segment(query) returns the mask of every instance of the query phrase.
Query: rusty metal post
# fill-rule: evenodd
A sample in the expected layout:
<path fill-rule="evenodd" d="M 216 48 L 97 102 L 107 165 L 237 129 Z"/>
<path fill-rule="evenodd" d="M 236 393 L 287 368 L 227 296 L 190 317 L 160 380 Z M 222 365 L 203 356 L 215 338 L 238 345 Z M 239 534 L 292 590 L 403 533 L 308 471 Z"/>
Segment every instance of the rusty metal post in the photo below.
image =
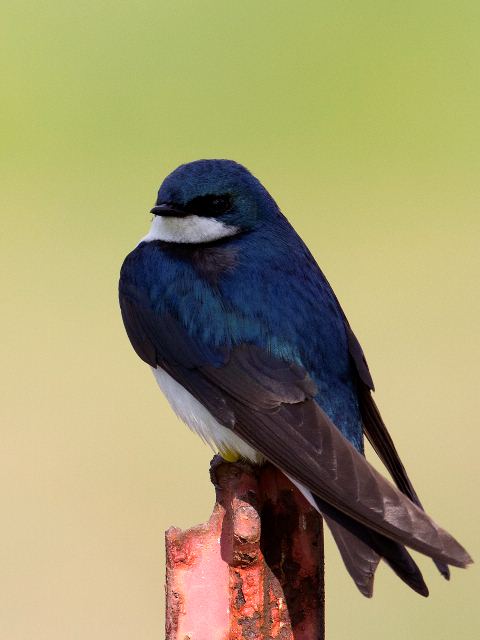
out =
<path fill-rule="evenodd" d="M 216 457 L 212 462 L 211 476 L 216 488 L 216 503 L 209 521 L 185 531 L 172 527 L 166 533 L 167 572 L 166 595 L 166 640 L 324 640 L 324 563 L 322 519 L 283 474 L 269 464 L 257 468 L 244 463 L 227 463 Z"/>

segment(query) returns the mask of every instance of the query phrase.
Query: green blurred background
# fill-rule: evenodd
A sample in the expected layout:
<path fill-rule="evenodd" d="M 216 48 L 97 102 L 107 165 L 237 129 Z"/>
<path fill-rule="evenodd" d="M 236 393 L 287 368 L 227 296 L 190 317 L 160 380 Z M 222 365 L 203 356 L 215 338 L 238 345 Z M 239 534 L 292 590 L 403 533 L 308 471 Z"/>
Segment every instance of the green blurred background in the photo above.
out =
<path fill-rule="evenodd" d="M 428 511 L 479 559 L 479 333 L 480 5 L 478 1 L 334 2 L 244 2 L 3 0 L 0 19 L 2 212 L 1 217 L 1 416 L 0 639 L 5 640 L 151 640 L 163 637 L 163 532 L 171 523 L 184 527 L 207 519 L 213 498 L 208 479 L 209 450 L 174 418 L 148 370 L 137 358 L 125 337 L 117 306 L 117 276 L 122 259 L 146 231 L 158 184 L 177 164 L 202 157 L 231 157 L 245 164 L 261 179 L 308 243 L 332 283 L 366 351 L 377 386 L 377 399 Z M 479 635 L 478 568 L 454 572 L 450 585 L 441 579 L 428 559 L 419 559 L 432 592 L 426 601 L 410 591 L 384 566 L 378 572 L 374 600 L 367 601 L 357 593 L 329 539 L 327 543 L 327 637 L 366 639 L 473 639 Z"/>

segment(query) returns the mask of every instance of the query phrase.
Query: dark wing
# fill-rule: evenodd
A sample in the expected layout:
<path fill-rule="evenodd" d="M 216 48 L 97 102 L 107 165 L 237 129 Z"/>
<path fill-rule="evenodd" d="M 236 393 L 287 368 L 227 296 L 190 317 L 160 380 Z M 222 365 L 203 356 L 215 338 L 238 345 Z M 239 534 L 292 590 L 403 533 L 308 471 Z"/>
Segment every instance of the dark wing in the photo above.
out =
<path fill-rule="evenodd" d="M 423 507 L 409 478 L 394 444 L 371 393 L 374 389 L 372 378 L 362 349 L 348 322 L 344 316 L 350 354 L 355 365 L 359 377 L 358 388 L 359 402 L 364 431 L 371 445 L 390 473 L 398 488 L 423 510 Z M 449 580 L 450 574 L 449 569 L 444 563 L 436 561 L 437 567 L 445 578 Z"/>
<path fill-rule="evenodd" d="M 432 557 L 456 566 L 465 566 L 470 560 L 464 549 L 445 531 L 439 527 L 418 507 L 377 472 L 341 433 L 313 399 L 315 389 L 311 380 L 304 370 L 295 364 L 282 361 L 251 345 L 242 345 L 233 350 L 227 364 L 222 367 L 202 366 L 200 371 L 215 387 L 222 390 L 235 416 L 234 431 L 276 465 L 307 487 L 316 496 L 339 511 L 380 534 Z"/>
<path fill-rule="evenodd" d="M 152 366 L 159 365 L 187 389 L 225 426 L 231 429 L 268 459 L 305 486 L 316 496 L 334 509 L 385 537 L 410 547 L 443 562 L 462 567 L 471 562 L 469 555 L 448 533 L 439 527 L 418 507 L 377 472 L 340 432 L 313 399 L 317 389 L 305 370 L 296 364 L 279 359 L 254 345 L 242 344 L 225 355 L 223 364 L 211 365 L 213 355 L 209 349 L 193 340 L 175 319 L 168 317 L 165 330 L 164 320 L 142 305 L 141 310 L 128 295 L 121 295 L 121 306 L 127 332 L 136 350 Z"/>
<path fill-rule="evenodd" d="M 344 320 L 350 356 L 353 360 L 358 377 L 358 386 L 360 407 L 365 435 L 393 478 L 398 488 L 416 504 L 422 506 L 405 469 L 386 426 L 372 397 L 371 393 L 374 389 L 374 383 L 363 350 L 335 296 L 337 303 Z"/>
<path fill-rule="evenodd" d="M 346 329 L 350 354 L 354 362 L 359 378 L 359 392 L 360 406 L 365 433 L 375 451 L 390 472 L 399 489 L 407 495 L 412 501 L 421 506 L 417 495 L 403 465 L 389 433 L 383 421 L 371 394 L 374 389 L 373 383 L 363 351 L 355 335 L 346 320 Z"/>

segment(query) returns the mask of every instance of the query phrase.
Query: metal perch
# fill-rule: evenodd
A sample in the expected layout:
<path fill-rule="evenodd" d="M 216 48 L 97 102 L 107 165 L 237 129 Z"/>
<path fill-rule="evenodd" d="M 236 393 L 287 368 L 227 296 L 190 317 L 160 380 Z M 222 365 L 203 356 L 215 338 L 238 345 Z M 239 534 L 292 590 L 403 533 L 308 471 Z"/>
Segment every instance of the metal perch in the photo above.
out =
<path fill-rule="evenodd" d="M 166 640 L 241 640 L 268 639 L 295 640 L 324 640 L 324 557 L 322 519 L 284 475 L 271 465 L 255 467 L 245 463 L 228 463 L 216 456 L 212 461 L 211 477 L 216 489 L 216 503 L 209 521 L 185 531 L 172 527 L 166 533 L 167 577 L 166 588 Z"/>

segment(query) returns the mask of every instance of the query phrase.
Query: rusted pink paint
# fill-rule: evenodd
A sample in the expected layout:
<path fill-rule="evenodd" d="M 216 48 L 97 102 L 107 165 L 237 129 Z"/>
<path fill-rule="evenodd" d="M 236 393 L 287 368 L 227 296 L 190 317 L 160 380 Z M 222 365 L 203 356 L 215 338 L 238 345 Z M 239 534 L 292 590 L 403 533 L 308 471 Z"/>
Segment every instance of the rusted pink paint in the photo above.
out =
<path fill-rule="evenodd" d="M 217 505 L 208 523 L 190 529 L 184 532 L 176 528 L 170 528 L 166 534 L 167 562 L 167 597 L 168 601 L 166 623 L 167 638 L 211 638 L 211 640 L 221 640 L 225 638 L 223 630 L 229 625 L 229 594 L 224 588 L 229 579 L 229 566 L 222 560 L 219 550 L 219 540 L 221 533 L 223 514 L 221 507 Z"/>
<path fill-rule="evenodd" d="M 166 640 L 251 640 L 267 638 L 273 640 L 320 640 L 324 638 L 323 541 L 321 518 L 286 478 L 271 465 L 255 468 L 243 463 L 227 463 L 216 460 L 213 469 L 217 498 L 213 512 L 208 522 L 185 531 L 171 527 L 166 534 L 167 560 L 167 601 Z"/>

